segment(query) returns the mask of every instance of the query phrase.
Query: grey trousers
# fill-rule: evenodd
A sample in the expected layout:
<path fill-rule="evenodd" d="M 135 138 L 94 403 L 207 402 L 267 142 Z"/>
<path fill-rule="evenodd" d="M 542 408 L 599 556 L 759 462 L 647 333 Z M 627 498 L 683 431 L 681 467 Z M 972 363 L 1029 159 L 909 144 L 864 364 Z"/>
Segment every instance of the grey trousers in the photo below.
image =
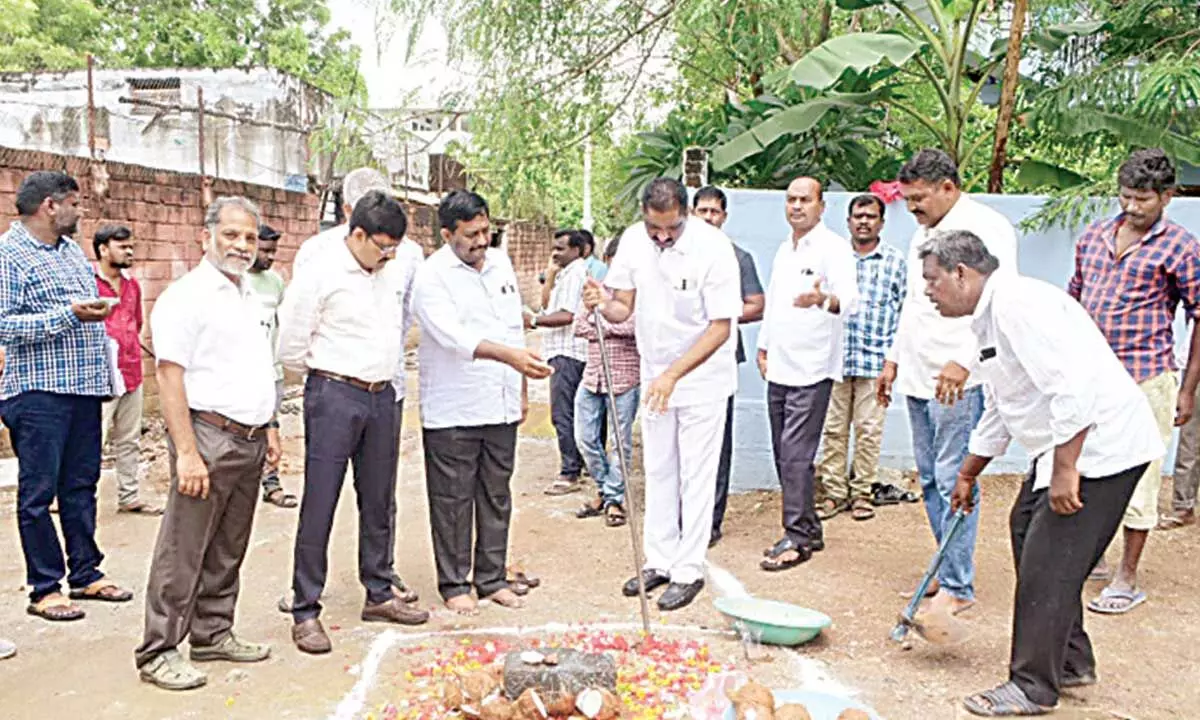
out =
<path fill-rule="evenodd" d="M 1197 461 L 1200 450 L 1200 412 L 1194 412 L 1191 418 L 1180 430 L 1173 477 L 1173 486 L 1172 509 L 1176 511 L 1187 511 L 1196 509 L 1197 491 L 1200 486 L 1200 465 Z M 1200 402 L 1200 389 L 1198 389 L 1197 398 Z"/>
<path fill-rule="evenodd" d="M 193 647 L 211 646 L 221 641 L 232 629 L 239 586 L 240 568 L 246 551 L 254 517 L 261 468 L 266 452 L 265 436 L 250 441 L 197 420 L 192 420 L 198 450 L 208 470 L 210 485 L 207 499 L 184 496 L 178 492 L 175 445 L 168 439 L 171 485 L 152 558 L 146 595 L 144 638 L 135 652 L 136 665 L 142 666 L 188 639 Z"/>
<path fill-rule="evenodd" d="M 424 429 L 423 438 L 430 520 L 439 591 L 444 600 L 470 593 L 473 584 L 479 597 L 485 597 L 507 587 L 506 572 L 508 537 L 512 506 L 510 482 L 515 463 L 517 423 L 486 426 Z"/>
<path fill-rule="evenodd" d="M 375 394 L 332 379 L 310 374 L 305 385 L 304 416 L 306 439 L 305 480 L 294 553 L 293 582 L 293 618 L 297 623 L 320 616 L 322 595 L 328 572 L 328 546 L 337 505 L 348 466 L 352 461 L 359 520 L 358 572 L 369 604 L 380 604 L 393 598 L 389 547 L 393 541 L 393 518 L 398 444 L 397 409 L 393 387 L 389 386 Z"/>
<path fill-rule="evenodd" d="M 809 546 L 824 538 L 820 520 L 816 514 L 814 500 L 815 457 L 820 440 L 833 382 L 827 379 L 809 386 L 797 387 L 768 383 L 768 410 L 776 469 L 781 483 L 783 500 L 783 528 L 786 536 L 799 545 Z"/>
<path fill-rule="evenodd" d="M 114 457 L 116 477 L 118 484 L 118 505 L 123 507 L 135 504 L 139 499 L 140 442 L 143 416 L 143 384 L 135 389 L 102 404 L 102 447 L 108 443 Z"/>

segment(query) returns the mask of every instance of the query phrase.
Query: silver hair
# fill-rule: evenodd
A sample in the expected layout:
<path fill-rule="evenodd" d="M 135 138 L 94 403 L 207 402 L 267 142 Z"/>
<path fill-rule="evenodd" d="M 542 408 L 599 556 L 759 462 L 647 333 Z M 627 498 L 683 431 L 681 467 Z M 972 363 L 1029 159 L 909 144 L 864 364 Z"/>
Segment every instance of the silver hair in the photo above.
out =
<path fill-rule="evenodd" d="M 989 275 L 999 267 L 999 260 L 990 253 L 983 241 L 972 232 L 963 230 L 954 230 L 936 234 L 919 248 L 919 257 L 922 262 L 929 256 L 934 257 L 939 266 L 949 272 L 961 265 L 970 268 L 984 275 Z"/>
<path fill-rule="evenodd" d="M 363 197 L 372 191 L 379 190 L 391 196 L 392 190 L 389 180 L 375 168 L 363 167 L 348 172 L 342 182 L 342 193 L 343 203 L 353 209 Z"/>
<path fill-rule="evenodd" d="M 222 196 L 215 199 L 206 210 L 204 221 L 205 228 L 213 235 L 219 221 L 222 210 L 228 207 L 234 207 L 244 211 L 253 217 L 256 227 L 261 224 L 261 214 L 256 204 L 243 196 Z"/>

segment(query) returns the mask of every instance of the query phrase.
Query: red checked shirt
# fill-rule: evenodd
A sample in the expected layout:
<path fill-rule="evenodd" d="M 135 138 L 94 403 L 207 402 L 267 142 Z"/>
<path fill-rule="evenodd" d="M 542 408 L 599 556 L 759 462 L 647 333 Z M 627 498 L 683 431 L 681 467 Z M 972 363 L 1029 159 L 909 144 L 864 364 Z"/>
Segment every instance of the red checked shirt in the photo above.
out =
<path fill-rule="evenodd" d="M 1200 303 L 1200 247 L 1196 238 L 1179 225 L 1162 217 L 1142 239 L 1116 258 L 1116 233 L 1124 219 L 1120 216 L 1092 224 L 1076 242 L 1075 272 L 1068 285 L 1067 292 L 1079 301 L 1098 326 L 1116 355 L 1138 383 L 1176 369 L 1172 324 L 1180 299 L 1194 318 Z"/>
<path fill-rule="evenodd" d="M 134 278 L 124 274 L 121 286 L 120 301 L 112 310 L 105 322 L 107 334 L 118 343 L 118 365 L 124 381 L 127 392 L 131 392 L 143 383 L 142 354 L 139 337 L 143 327 L 142 295 L 140 286 Z M 101 297 L 117 297 L 117 293 L 107 279 L 97 273 L 96 282 L 98 293 Z"/>
<path fill-rule="evenodd" d="M 620 395 L 640 384 L 640 359 L 634 335 L 635 321 L 633 315 L 615 326 L 601 317 L 602 326 L 605 333 L 606 348 L 610 361 L 614 394 Z M 574 321 L 574 335 L 588 340 L 586 364 L 581 382 L 584 387 L 594 393 L 606 392 L 598 337 L 592 316 L 581 304 Z"/>

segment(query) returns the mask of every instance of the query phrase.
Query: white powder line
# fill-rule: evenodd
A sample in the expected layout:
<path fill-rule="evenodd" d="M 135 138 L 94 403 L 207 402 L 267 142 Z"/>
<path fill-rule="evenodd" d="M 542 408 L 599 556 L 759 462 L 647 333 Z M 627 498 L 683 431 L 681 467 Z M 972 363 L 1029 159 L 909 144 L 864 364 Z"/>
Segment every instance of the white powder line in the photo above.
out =
<path fill-rule="evenodd" d="M 361 666 L 359 678 L 351 690 L 339 703 L 333 714 L 329 716 L 329 720 L 352 720 L 359 716 L 366 702 L 366 694 L 374 684 L 383 658 L 387 651 L 405 637 L 402 633 L 389 629 L 377 636 L 372 642 Z"/>
<path fill-rule="evenodd" d="M 625 631 L 640 631 L 643 624 L 632 622 L 604 622 L 600 623 L 549 623 L 538 626 L 489 627 L 402 634 L 399 642 L 406 644 L 418 641 L 439 638 L 479 636 L 496 636 L 517 637 L 529 634 L 560 633 L 575 631 L 590 631 L 597 630 L 614 632 Z M 652 632 L 685 632 L 717 636 L 734 636 L 733 631 L 695 626 L 667 624 L 663 625 L 652 625 Z"/>

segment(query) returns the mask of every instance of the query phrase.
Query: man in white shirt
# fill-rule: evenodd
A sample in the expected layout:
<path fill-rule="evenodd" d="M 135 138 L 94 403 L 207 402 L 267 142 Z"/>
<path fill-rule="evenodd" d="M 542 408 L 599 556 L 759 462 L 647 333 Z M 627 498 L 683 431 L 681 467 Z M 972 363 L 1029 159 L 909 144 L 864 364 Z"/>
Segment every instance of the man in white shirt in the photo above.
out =
<path fill-rule="evenodd" d="M 890 405 L 893 389 L 906 397 L 915 457 L 927 514 L 936 541 L 940 543 L 951 516 L 949 501 L 968 438 L 983 411 L 983 392 L 973 372 L 977 367 L 978 348 L 967 319 L 942 317 L 925 295 L 918 252 L 921 245 L 939 232 L 968 229 L 982 239 L 991 254 L 999 260 L 1001 273 L 1017 271 L 1017 244 L 1015 230 L 1005 217 L 963 194 L 956 163 L 942 150 L 923 149 L 902 167 L 898 177 L 908 208 L 920 225 L 910 245 L 907 263 L 908 285 L 895 339 L 887 354 L 876 386 L 879 404 Z M 979 516 L 973 511 L 949 548 L 930 591 L 937 606 L 958 614 L 975 603 L 973 556 Z"/>
<path fill-rule="evenodd" d="M 783 537 L 767 551 L 760 567 L 768 573 L 792 568 L 810 559 L 813 552 L 824 548 L 822 528 L 814 503 L 814 458 L 818 447 L 833 383 L 843 379 L 843 318 L 855 312 L 858 299 L 856 260 L 848 240 L 828 229 L 821 220 L 825 206 L 820 182 L 803 176 L 792 181 L 786 190 L 786 216 L 792 231 L 776 252 L 767 292 L 763 324 L 758 337 L 757 364 L 768 385 L 768 408 L 775 462 L 783 493 Z"/>
<path fill-rule="evenodd" d="M 400 203 L 383 192 L 372 191 L 355 206 L 344 243 L 319 250 L 321 254 L 297 272 L 280 308 L 280 359 L 286 367 L 309 372 L 305 386 L 305 483 L 295 546 L 293 578 L 293 640 L 301 651 L 314 654 L 330 652 L 331 644 L 319 620 L 321 595 L 327 577 L 329 536 L 347 467 L 352 460 L 359 519 L 359 577 L 366 591 L 362 620 L 415 625 L 428 621 L 428 612 L 406 605 L 392 590 L 389 547 L 394 543 L 392 517 L 398 459 L 399 406 L 396 401 L 397 387 L 403 388 L 403 319 L 407 298 L 400 280 L 407 272 L 392 261 L 407 230 L 407 219 Z"/>
<path fill-rule="evenodd" d="M 670 584 L 657 603 L 660 610 L 676 610 L 690 604 L 704 587 L 705 558 L 711 531 L 718 464 L 728 399 L 736 389 L 735 339 L 732 329 L 742 311 L 738 266 L 730 240 L 718 229 L 700 220 L 689 221 L 687 190 L 677 179 L 657 178 L 642 192 L 642 221 L 626 230 L 604 283 L 615 293 L 607 302 L 598 282 L 589 279 L 583 301 L 589 312 L 598 306 L 609 323 L 623 323 L 636 309 L 635 336 L 641 359 L 642 394 L 647 411 L 642 420 L 646 493 L 644 532 L 645 566 L 640 572 L 647 591 Z M 626 597 L 638 596 L 638 577 L 632 578 L 621 588 Z"/>
<path fill-rule="evenodd" d="M 977 499 L 976 478 L 994 457 L 1002 456 L 1012 440 L 1017 440 L 1034 460 L 1009 517 L 1017 576 L 1009 681 L 996 688 L 967 698 L 964 706 L 974 714 L 989 716 L 1042 715 L 1057 704 L 1060 689 L 1094 684 L 1097 680 L 1093 650 L 1082 625 L 1081 592 L 1089 572 L 1119 528 L 1126 505 L 1147 465 L 1165 452 L 1151 405 L 1084 309 L 1063 291 L 1039 280 L 996 271 L 1002 265 L 976 234 L 957 230 L 937 236 L 918 250 L 928 297 L 942 316 L 966 320 L 978 347 L 976 374 L 984 380 L 985 412 L 970 438 L 968 454 L 960 468 L 951 500 L 952 511 L 971 510 Z"/>
<path fill-rule="evenodd" d="M 264 463 L 278 463 L 280 448 L 275 412 L 274 353 L 259 323 L 256 297 L 243 278 L 255 258 L 260 216 L 254 204 L 242 197 L 221 197 L 211 204 L 205 216 L 205 255 L 198 266 L 165 290 L 155 304 L 150 319 L 162 413 L 168 429 L 171 487 L 150 566 L 143 641 L 134 654 L 141 679 L 165 689 L 184 690 L 202 686 L 208 678 L 181 655 L 177 648 L 187 638 L 192 661 L 258 662 L 270 656 L 270 646 L 244 641 L 232 633 L 241 565 L 247 548 Z"/>
<path fill-rule="evenodd" d="M 349 223 L 353 210 L 361 199 L 373 190 L 391 194 L 392 190 L 388 179 L 378 170 L 368 167 L 361 167 L 348 172 L 342 180 L 342 214 L 344 222 L 310 237 L 301 244 L 293 260 L 292 270 L 294 275 L 311 260 L 322 255 L 324 250 L 338 246 L 343 242 L 349 233 Z"/>
<path fill-rule="evenodd" d="M 575 396 L 582 378 L 587 356 L 587 340 L 575 336 L 573 327 L 575 314 L 580 306 L 584 282 L 589 276 L 584 251 L 588 244 L 587 236 L 580 230 L 564 230 L 556 233 L 553 241 L 552 262 L 560 269 L 551 281 L 553 285 L 542 313 L 524 316 L 527 329 L 548 328 L 542 335 L 542 353 L 553 370 L 550 380 L 551 420 L 557 436 L 560 459 L 560 474 L 544 492 L 556 497 L 581 490 L 580 475 L 584 463 L 574 438 L 574 412 Z M 587 505 L 579 511 L 584 514 L 591 505 Z"/>
<path fill-rule="evenodd" d="M 504 250 L 490 247 L 490 219 L 486 200 L 472 192 L 459 190 L 447 195 L 437 208 L 443 246 L 421 266 L 414 281 L 412 311 L 422 328 L 419 352 L 421 416 L 430 520 L 439 590 L 447 608 L 466 616 L 477 613 L 477 603 L 470 591 L 503 607 L 519 608 L 524 604 L 507 583 L 506 566 L 512 503 L 510 483 L 515 461 L 518 424 L 523 421 L 528 407 L 526 378 L 543 379 L 551 375 L 551 368 L 525 346 L 521 295 L 512 265 Z"/>

